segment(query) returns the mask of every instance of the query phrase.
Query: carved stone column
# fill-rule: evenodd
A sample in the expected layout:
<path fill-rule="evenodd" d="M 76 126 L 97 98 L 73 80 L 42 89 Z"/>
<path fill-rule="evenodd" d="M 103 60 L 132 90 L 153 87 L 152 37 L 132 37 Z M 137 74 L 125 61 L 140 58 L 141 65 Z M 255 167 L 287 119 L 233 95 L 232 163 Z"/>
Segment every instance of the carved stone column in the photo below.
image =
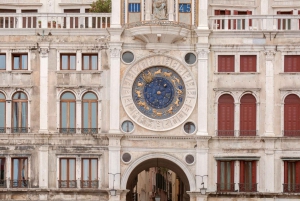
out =
<path fill-rule="evenodd" d="M 197 47 L 198 59 L 198 130 L 197 135 L 208 135 L 207 122 L 207 114 L 208 100 L 207 102 L 208 94 L 208 57 L 209 51 L 208 46 L 199 46 Z"/>
<path fill-rule="evenodd" d="M 120 106 L 120 57 L 121 47 L 122 43 L 119 42 L 109 43 L 110 53 L 110 104 L 110 126 L 109 133 L 120 133 L 120 128 L 119 130 L 120 124 L 120 120 L 119 122 L 120 116 L 119 112 Z"/>
<path fill-rule="evenodd" d="M 266 95 L 265 104 L 266 102 L 265 111 L 265 136 L 274 136 L 274 57 L 276 53 L 273 49 L 268 49 L 270 50 L 265 51 L 266 59 L 266 82 L 265 91 Z"/>
<path fill-rule="evenodd" d="M 174 10 L 174 0 L 169 0 L 168 3 L 168 20 L 170 21 L 174 21 L 174 13 L 175 15 Z"/>
<path fill-rule="evenodd" d="M 199 0 L 198 9 L 198 29 L 202 29 L 207 30 L 208 28 L 208 17 L 207 19 L 208 13 L 207 15 L 208 7 L 208 0 Z"/>
<path fill-rule="evenodd" d="M 111 26 L 109 27 L 114 28 L 121 28 L 121 1 L 119 0 L 113 0 L 112 3 L 112 11 L 113 15 L 111 15 Z"/>
<path fill-rule="evenodd" d="M 208 179 L 211 178 L 212 180 L 213 176 L 214 175 L 209 175 L 208 168 L 208 148 L 209 150 L 208 143 L 210 137 L 198 137 L 197 140 L 196 159 L 196 175 L 197 175 L 195 179 L 196 179 L 196 188 L 197 192 L 200 188 L 204 187 L 200 183 L 204 182 L 204 186 L 206 188 L 207 188 L 211 185 L 208 185 Z M 211 191 L 211 189 L 208 189 L 208 191 Z M 204 176 L 204 175 L 208 175 L 209 176 Z"/>
<path fill-rule="evenodd" d="M 39 52 L 40 54 L 40 119 L 40 126 L 39 133 L 48 133 L 48 87 L 48 57 L 49 49 L 47 48 L 40 48 Z"/>

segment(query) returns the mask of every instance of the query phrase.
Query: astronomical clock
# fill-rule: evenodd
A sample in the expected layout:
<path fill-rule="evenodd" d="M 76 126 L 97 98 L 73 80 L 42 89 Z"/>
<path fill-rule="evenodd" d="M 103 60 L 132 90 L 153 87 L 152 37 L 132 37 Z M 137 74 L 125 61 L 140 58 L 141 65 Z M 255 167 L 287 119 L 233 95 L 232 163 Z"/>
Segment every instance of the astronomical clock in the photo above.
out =
<path fill-rule="evenodd" d="M 150 130 L 160 131 L 169 130 L 182 124 L 189 116 L 193 110 L 196 102 L 197 93 L 196 84 L 190 71 L 178 61 L 169 57 L 163 56 L 153 56 L 155 57 L 146 58 L 132 66 L 125 74 L 122 83 L 122 90 L 121 99 L 126 112 L 137 124 Z"/>

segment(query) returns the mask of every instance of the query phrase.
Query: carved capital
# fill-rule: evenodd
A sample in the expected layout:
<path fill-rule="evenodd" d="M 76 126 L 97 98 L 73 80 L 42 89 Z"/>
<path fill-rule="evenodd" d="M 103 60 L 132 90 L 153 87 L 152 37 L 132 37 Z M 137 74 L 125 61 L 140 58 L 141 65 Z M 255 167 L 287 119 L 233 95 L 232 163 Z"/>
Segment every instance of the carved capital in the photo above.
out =
<path fill-rule="evenodd" d="M 121 48 L 111 48 L 110 50 L 110 54 L 111 58 L 120 58 L 120 56 Z"/>
<path fill-rule="evenodd" d="M 208 50 L 210 49 L 199 49 L 201 50 L 197 50 L 198 55 L 198 59 L 208 59 L 208 55 L 210 51 Z"/>
<path fill-rule="evenodd" d="M 268 61 L 272 61 L 273 60 L 276 53 L 276 51 L 272 50 L 268 50 L 263 53 L 266 55 L 266 60 Z"/>
<path fill-rule="evenodd" d="M 50 48 L 41 48 L 39 49 L 40 57 L 42 57 L 43 58 L 48 57 L 49 49 Z"/>

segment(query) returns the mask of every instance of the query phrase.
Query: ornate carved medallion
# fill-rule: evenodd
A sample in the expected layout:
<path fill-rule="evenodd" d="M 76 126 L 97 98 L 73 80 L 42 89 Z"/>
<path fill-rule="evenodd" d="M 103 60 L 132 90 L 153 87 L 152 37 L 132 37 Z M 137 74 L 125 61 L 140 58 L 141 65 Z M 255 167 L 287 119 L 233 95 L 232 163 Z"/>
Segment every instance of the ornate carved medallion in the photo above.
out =
<path fill-rule="evenodd" d="M 169 130 L 178 126 L 186 120 L 192 112 L 196 103 L 197 93 L 196 83 L 193 78 L 192 73 L 178 61 L 166 56 L 152 56 L 141 60 L 129 68 L 125 74 L 122 83 L 121 99 L 125 110 L 130 117 L 139 125 L 148 129 L 156 131 L 160 131 Z"/>
<path fill-rule="evenodd" d="M 174 70 L 164 67 L 152 67 L 145 70 L 137 76 L 133 85 L 132 94 L 134 103 L 141 113 L 151 118 L 156 119 L 165 119 L 171 117 L 179 111 L 183 104 L 185 96 L 185 89 L 184 84 L 181 78 Z"/>

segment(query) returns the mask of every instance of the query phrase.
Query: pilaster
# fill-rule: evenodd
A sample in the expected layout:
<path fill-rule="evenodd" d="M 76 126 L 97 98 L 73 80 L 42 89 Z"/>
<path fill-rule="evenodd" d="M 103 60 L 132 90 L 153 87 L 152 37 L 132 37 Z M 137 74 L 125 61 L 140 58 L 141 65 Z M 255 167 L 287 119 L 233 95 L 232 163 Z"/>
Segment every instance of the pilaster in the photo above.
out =
<path fill-rule="evenodd" d="M 41 146 L 39 149 L 39 188 L 43 188 L 44 189 L 48 188 L 48 172 L 49 174 L 48 167 L 48 146 L 44 145 L 46 146 Z"/>
<path fill-rule="evenodd" d="M 208 8 L 208 0 L 199 0 L 198 9 L 198 29 L 207 30 L 208 30 L 208 12 L 207 14 Z"/>
<path fill-rule="evenodd" d="M 265 189 L 264 188 L 265 192 L 274 192 L 275 190 L 275 168 L 275 160 L 274 145 L 275 141 L 273 138 L 269 139 L 266 139 L 265 137 L 265 150 L 264 161 L 265 165 L 264 172 Z"/>
<path fill-rule="evenodd" d="M 111 26 L 109 27 L 114 28 L 121 28 L 121 0 L 113 0 L 111 1 L 112 5 L 112 12 L 110 13 L 113 13 L 111 17 Z"/>
<path fill-rule="evenodd" d="M 208 135 L 207 123 L 207 119 L 208 109 L 207 111 L 208 103 L 207 99 L 208 95 L 208 56 L 209 52 L 208 45 L 204 45 L 200 44 L 198 46 L 197 44 L 198 62 L 198 130 L 197 135 Z"/>
<path fill-rule="evenodd" d="M 120 42 L 111 42 L 110 44 L 109 42 L 110 58 L 110 109 L 110 126 L 109 133 L 120 133 L 120 113 L 120 82 L 120 56 L 122 48 L 122 43 Z"/>
<path fill-rule="evenodd" d="M 276 53 L 273 48 L 271 48 L 265 51 L 266 59 L 266 84 L 265 89 L 266 95 L 265 104 L 266 102 L 265 119 L 265 136 L 274 136 L 274 57 Z"/>
<path fill-rule="evenodd" d="M 39 50 L 40 60 L 40 119 L 40 126 L 39 133 L 46 133 L 50 132 L 48 130 L 48 62 L 49 48 L 45 47 L 41 47 Z M 49 46 L 48 44 L 45 46 Z"/>
<path fill-rule="evenodd" d="M 211 137 L 201 137 L 201 139 L 197 139 L 196 159 L 196 175 L 197 175 L 195 179 L 196 179 L 196 191 L 201 190 L 199 189 L 203 187 L 201 184 L 202 182 L 204 183 L 204 188 L 208 188 L 208 177 L 209 179 L 208 170 L 208 150 L 209 150 L 208 146 L 208 142 L 210 138 Z"/>

